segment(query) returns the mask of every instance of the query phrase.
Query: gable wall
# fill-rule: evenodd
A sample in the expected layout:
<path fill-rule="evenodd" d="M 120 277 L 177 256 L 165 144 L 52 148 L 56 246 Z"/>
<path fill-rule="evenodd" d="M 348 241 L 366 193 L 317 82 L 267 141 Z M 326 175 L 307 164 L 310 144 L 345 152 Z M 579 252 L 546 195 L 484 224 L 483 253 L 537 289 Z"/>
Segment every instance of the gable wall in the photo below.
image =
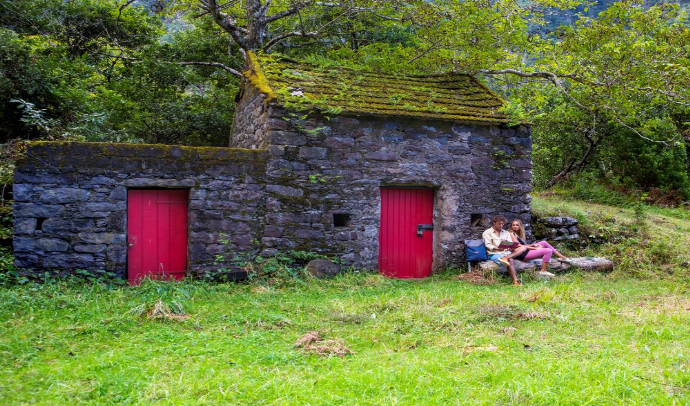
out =
<path fill-rule="evenodd" d="M 491 216 L 498 214 L 530 222 L 530 197 L 532 172 L 530 131 L 528 127 L 504 128 L 497 126 L 455 124 L 446 122 L 409 119 L 336 116 L 330 119 L 320 116 L 300 120 L 275 107 L 269 113 L 269 122 L 288 123 L 277 129 L 269 129 L 269 151 L 271 158 L 268 162 L 266 227 L 263 240 L 264 256 L 277 251 L 295 249 L 337 255 L 348 263 L 376 270 L 378 258 L 378 230 L 380 218 L 380 186 L 429 187 L 436 189 L 434 245 L 434 265 L 436 269 L 458 264 L 464 257 L 463 239 L 478 238 L 487 227 Z M 333 212 L 351 214 L 350 226 L 333 227 Z M 484 220 L 474 228 L 470 226 L 471 214 L 481 214 Z"/>
<path fill-rule="evenodd" d="M 265 149 L 268 145 L 267 135 L 268 127 L 269 108 L 266 102 L 266 96 L 260 92 L 253 86 L 243 82 L 240 91 L 238 95 L 239 101 L 236 106 L 233 124 L 229 140 L 229 147 L 234 148 L 259 149 Z"/>

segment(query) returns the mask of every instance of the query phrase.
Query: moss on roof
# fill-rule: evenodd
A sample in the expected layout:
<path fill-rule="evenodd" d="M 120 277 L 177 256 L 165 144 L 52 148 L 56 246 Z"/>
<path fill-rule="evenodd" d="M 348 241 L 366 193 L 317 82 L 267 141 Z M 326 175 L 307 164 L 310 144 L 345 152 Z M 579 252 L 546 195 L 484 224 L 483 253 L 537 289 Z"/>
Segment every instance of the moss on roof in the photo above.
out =
<path fill-rule="evenodd" d="M 458 121 L 493 123 L 504 123 L 508 121 L 502 110 L 505 102 L 471 75 L 454 73 L 420 76 L 387 75 L 341 68 L 320 68 L 312 65 L 302 64 L 284 57 L 273 55 L 257 55 L 249 53 L 249 69 L 244 73 L 248 80 L 272 101 L 289 109 L 300 110 L 312 110 L 317 109 L 330 114 L 347 113 L 357 115 L 396 116 L 419 117 Z"/>

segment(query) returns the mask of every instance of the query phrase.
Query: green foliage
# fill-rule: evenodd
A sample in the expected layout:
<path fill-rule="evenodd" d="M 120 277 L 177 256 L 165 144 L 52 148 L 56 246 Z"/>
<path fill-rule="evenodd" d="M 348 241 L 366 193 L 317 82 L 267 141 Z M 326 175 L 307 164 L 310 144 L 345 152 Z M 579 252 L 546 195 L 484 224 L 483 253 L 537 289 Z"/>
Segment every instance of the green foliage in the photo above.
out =
<path fill-rule="evenodd" d="M 0 113 L 1 140 L 19 138 L 70 139 L 88 141 L 146 142 L 226 146 L 233 113 L 233 100 L 237 82 L 215 68 L 206 66 L 183 66 L 178 63 L 190 58 L 204 61 L 207 57 L 233 65 L 224 52 L 228 40 L 215 35 L 208 22 L 177 33 L 166 34 L 160 19 L 143 8 L 135 5 L 122 6 L 113 0 L 28 1 L 21 0 L 4 7 L 0 17 L 0 49 L 0 96 L 5 102 Z"/>

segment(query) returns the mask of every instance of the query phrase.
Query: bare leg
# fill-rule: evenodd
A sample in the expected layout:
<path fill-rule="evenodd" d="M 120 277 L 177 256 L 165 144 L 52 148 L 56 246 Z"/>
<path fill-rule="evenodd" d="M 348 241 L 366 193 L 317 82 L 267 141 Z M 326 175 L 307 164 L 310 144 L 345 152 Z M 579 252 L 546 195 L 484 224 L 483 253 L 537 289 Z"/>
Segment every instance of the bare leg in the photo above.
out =
<path fill-rule="evenodd" d="M 513 264 L 513 259 L 509 257 L 508 262 L 509 260 L 509 264 L 507 267 L 509 274 L 511 277 L 513 281 L 513 285 L 517 286 L 521 286 L 521 284 L 517 278 L 516 273 L 516 271 Z"/>

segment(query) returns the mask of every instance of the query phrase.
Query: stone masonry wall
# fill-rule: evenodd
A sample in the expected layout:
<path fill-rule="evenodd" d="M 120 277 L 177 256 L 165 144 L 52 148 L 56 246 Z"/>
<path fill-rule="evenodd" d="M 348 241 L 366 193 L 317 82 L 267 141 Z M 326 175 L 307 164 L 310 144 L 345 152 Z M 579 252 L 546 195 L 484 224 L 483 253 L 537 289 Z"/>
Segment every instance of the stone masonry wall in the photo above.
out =
<path fill-rule="evenodd" d="M 265 201 L 263 197 L 267 157 L 266 151 L 222 148 L 200 148 L 156 145 L 39 142 L 29 144 L 25 157 L 19 160 L 15 174 L 14 195 L 15 234 L 14 247 L 17 267 L 37 269 L 63 268 L 68 269 L 109 270 L 125 278 L 126 264 L 127 197 L 129 188 L 181 188 L 189 190 L 188 222 L 188 271 L 197 272 L 228 265 L 217 261 L 217 255 L 229 260 L 238 252 L 250 252 L 258 247 L 251 243 L 262 236 Z"/>
<path fill-rule="evenodd" d="M 236 106 L 232 130 L 230 138 L 229 146 L 234 148 L 263 149 L 267 148 L 267 127 L 268 107 L 265 102 L 266 96 L 260 92 L 253 86 L 243 83 L 239 94 L 238 95 L 239 101 Z"/>
<path fill-rule="evenodd" d="M 532 172 L 530 128 L 526 126 L 507 128 L 491 125 L 477 125 L 428 120 L 381 117 L 333 117 L 329 119 L 317 115 L 301 120 L 274 106 L 268 114 L 269 159 L 266 188 L 267 198 L 266 225 L 262 242 L 264 255 L 270 255 L 277 251 L 295 249 L 335 255 L 356 266 L 377 269 L 380 187 L 427 187 L 435 189 L 434 238 L 434 268 L 438 269 L 464 261 L 464 239 L 480 237 L 493 215 L 500 214 L 530 223 L 530 199 Z M 339 217 L 340 223 L 336 227 L 334 215 Z"/>

